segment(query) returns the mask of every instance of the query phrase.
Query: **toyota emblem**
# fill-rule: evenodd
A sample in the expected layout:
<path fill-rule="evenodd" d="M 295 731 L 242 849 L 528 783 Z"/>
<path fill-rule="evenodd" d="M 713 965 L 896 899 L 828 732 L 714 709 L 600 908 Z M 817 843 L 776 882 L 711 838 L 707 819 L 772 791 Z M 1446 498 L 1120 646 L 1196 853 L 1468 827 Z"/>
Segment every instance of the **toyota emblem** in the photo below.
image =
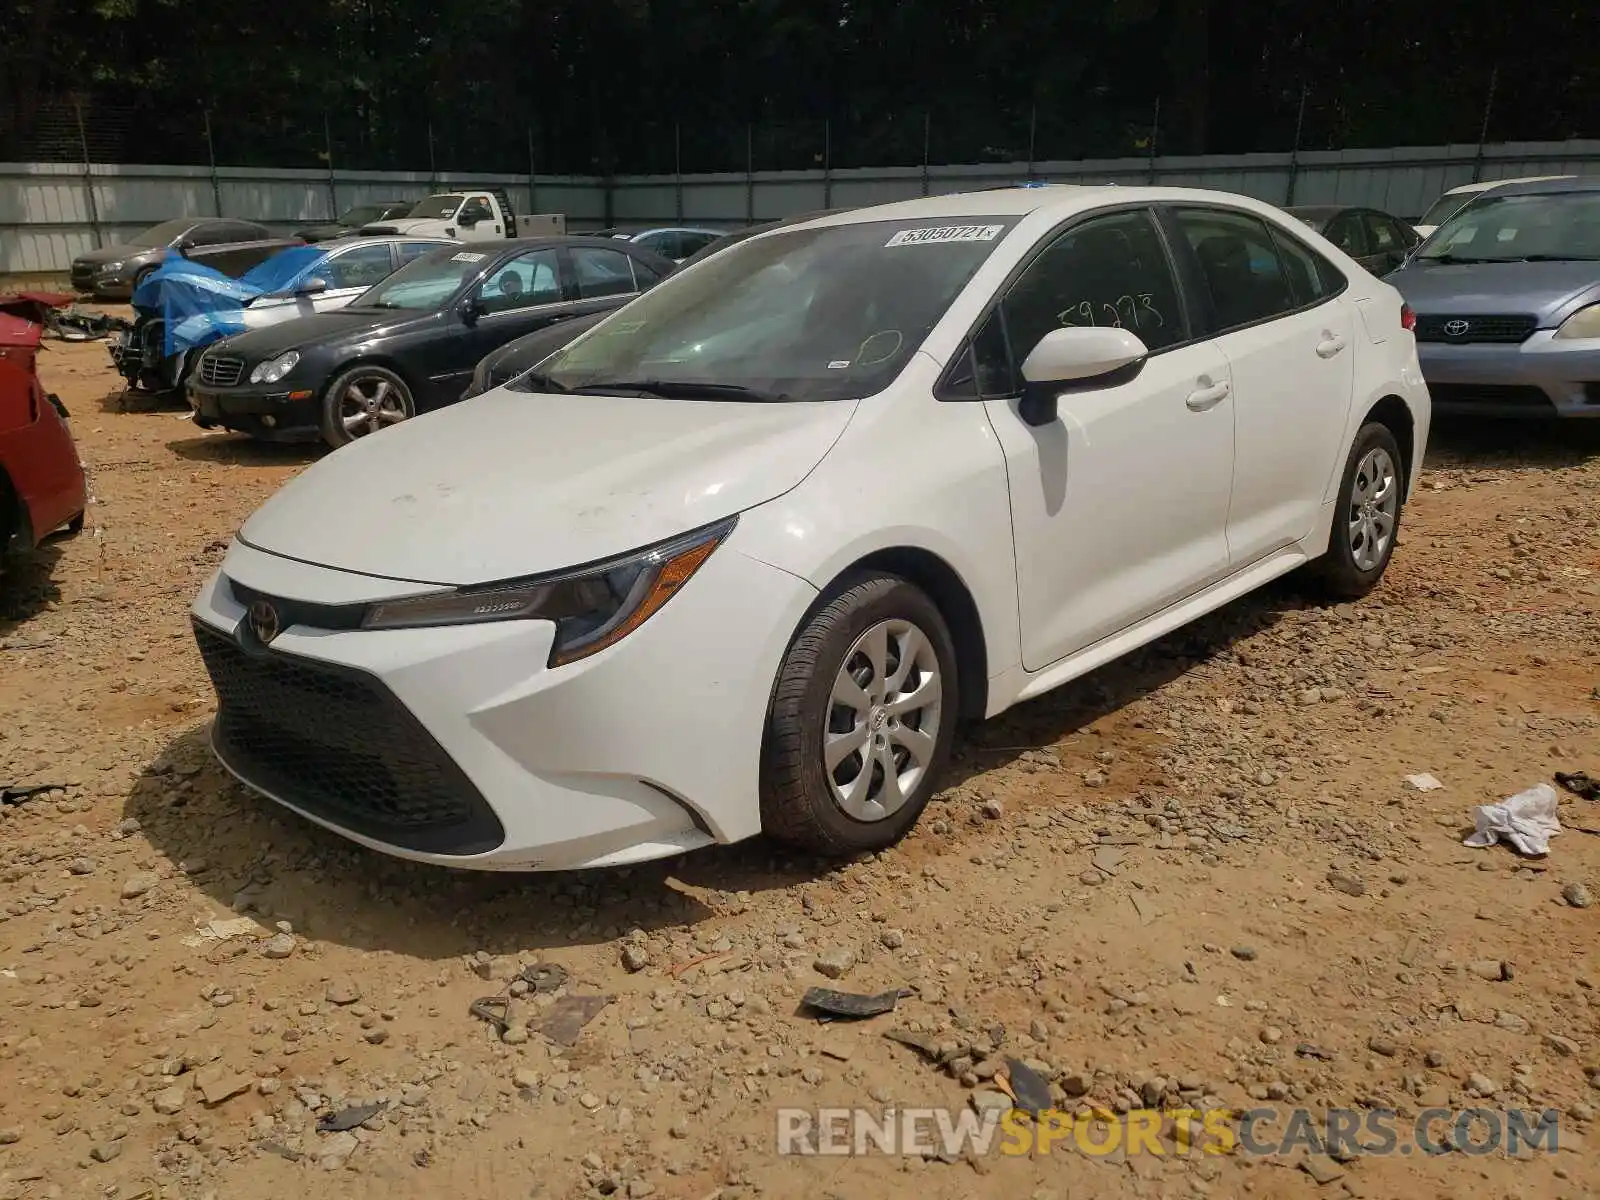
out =
<path fill-rule="evenodd" d="M 1460 337 L 1466 334 L 1470 328 L 1470 322 L 1463 319 L 1453 319 L 1443 323 L 1443 330 L 1449 337 Z"/>
<path fill-rule="evenodd" d="M 248 611 L 248 617 L 251 629 L 258 640 L 264 645 L 270 644 L 281 632 L 279 615 L 273 605 L 268 600 L 258 599 L 251 604 Z"/>

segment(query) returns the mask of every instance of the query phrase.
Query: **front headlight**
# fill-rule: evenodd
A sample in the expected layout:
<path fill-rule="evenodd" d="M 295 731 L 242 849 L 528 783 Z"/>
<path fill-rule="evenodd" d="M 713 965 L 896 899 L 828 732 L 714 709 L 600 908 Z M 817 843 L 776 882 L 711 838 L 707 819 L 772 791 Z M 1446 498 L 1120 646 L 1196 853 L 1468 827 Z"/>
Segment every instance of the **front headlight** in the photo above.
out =
<path fill-rule="evenodd" d="M 300 359 L 298 351 L 291 350 L 267 362 L 259 364 L 251 371 L 249 378 L 250 383 L 275 383 L 282 379 L 293 369 Z"/>
<path fill-rule="evenodd" d="M 123 261 L 114 261 L 116 262 L 105 263 L 98 267 L 99 274 L 111 274 L 121 271 L 124 265 Z"/>
<path fill-rule="evenodd" d="M 1555 339 L 1600 339 L 1600 304 L 1592 304 L 1577 311 L 1560 326 L 1554 335 Z"/>
<path fill-rule="evenodd" d="M 398 629 L 523 619 L 552 621 L 557 628 L 548 665 L 555 667 L 587 657 L 620 641 L 654 614 L 685 584 L 734 528 L 737 518 L 729 519 L 628 555 L 570 573 L 373 604 L 361 623 L 366 629 Z"/>

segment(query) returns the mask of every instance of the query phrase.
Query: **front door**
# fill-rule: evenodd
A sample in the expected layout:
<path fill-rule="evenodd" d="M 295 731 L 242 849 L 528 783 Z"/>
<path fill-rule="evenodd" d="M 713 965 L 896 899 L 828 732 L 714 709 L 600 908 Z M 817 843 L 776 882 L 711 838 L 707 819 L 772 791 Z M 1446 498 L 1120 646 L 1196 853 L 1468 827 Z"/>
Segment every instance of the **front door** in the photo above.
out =
<path fill-rule="evenodd" d="M 1306 538 L 1314 530 L 1331 476 L 1344 460 L 1343 434 L 1352 398 L 1355 324 L 1342 273 L 1295 236 L 1253 214 L 1224 209 L 1184 208 L 1173 211 L 1179 247 L 1190 252 L 1210 307 L 1201 316 L 1230 364 L 1234 397 L 1235 470 L 1226 536 L 1233 565 L 1239 568 Z"/>
<path fill-rule="evenodd" d="M 457 213 L 456 223 L 458 239 L 464 241 L 481 241 L 502 239 L 508 236 L 504 230 L 495 207 L 489 196 L 482 194 L 468 194 Z"/>
<path fill-rule="evenodd" d="M 1193 339 L 1164 241 L 1149 211 L 1134 209 L 1089 217 L 1064 229 L 1025 269 L 973 338 L 973 361 L 978 389 L 1007 460 L 1024 663 L 1035 671 L 1118 631 L 1223 577 L 1229 569 L 1225 530 L 1233 468 L 1233 410 L 1227 360 L 1213 344 Z M 1018 415 L 1021 361 L 1050 329 L 1075 325 L 1119 326 L 1134 331 L 1152 352 L 1134 378 L 1063 389 L 1055 422 L 1030 427 Z"/>
<path fill-rule="evenodd" d="M 573 288 L 566 282 L 559 251 L 554 247 L 522 252 L 498 264 L 480 283 L 472 296 L 474 316 L 458 312 L 446 316 L 459 323 L 434 347 L 428 371 L 430 399 L 427 404 L 450 403 L 461 397 L 478 362 L 488 353 L 515 339 L 573 316 Z"/>

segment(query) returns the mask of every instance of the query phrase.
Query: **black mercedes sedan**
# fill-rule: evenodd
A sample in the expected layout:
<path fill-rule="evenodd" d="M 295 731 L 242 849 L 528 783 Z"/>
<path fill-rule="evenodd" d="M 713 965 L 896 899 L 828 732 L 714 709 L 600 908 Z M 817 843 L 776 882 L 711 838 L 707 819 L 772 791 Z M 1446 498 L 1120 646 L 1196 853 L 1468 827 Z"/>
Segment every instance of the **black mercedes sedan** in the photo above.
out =
<path fill-rule="evenodd" d="M 558 323 L 613 310 L 673 271 L 673 263 L 626 242 L 580 237 L 560 237 L 448 246 L 417 258 L 343 308 L 236 335 L 211 344 L 200 359 L 186 387 L 196 423 L 206 428 L 220 426 L 267 440 L 323 440 L 336 447 L 427 410 L 460 400 L 477 362 L 504 343 Z"/>

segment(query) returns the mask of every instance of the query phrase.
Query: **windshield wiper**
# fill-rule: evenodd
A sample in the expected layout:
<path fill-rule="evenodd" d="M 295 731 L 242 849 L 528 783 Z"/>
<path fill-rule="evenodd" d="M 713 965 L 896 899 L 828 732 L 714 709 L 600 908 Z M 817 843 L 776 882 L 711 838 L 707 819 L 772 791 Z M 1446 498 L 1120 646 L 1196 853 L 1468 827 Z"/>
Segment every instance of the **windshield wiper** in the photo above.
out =
<path fill-rule="evenodd" d="M 708 397 L 760 401 L 782 401 L 788 398 L 786 394 L 774 393 L 739 385 L 692 381 L 645 379 L 593 383 L 570 389 L 573 394 L 626 394 L 652 396 L 664 398 L 693 398 Z"/>
<path fill-rule="evenodd" d="M 1451 253 L 1418 256 L 1421 261 L 1451 264 L 1475 264 L 1510 261 L 1506 259 L 1459 256 Z"/>
<path fill-rule="evenodd" d="M 1522 257 L 1515 261 L 1534 262 L 1563 262 L 1567 261 L 1580 262 L 1587 262 L 1600 261 L 1600 256 L 1565 254 L 1535 254 Z"/>
<path fill-rule="evenodd" d="M 537 371 L 529 371 L 508 382 L 517 385 L 516 390 L 557 394 L 566 394 L 571 390 L 548 375 Z"/>

